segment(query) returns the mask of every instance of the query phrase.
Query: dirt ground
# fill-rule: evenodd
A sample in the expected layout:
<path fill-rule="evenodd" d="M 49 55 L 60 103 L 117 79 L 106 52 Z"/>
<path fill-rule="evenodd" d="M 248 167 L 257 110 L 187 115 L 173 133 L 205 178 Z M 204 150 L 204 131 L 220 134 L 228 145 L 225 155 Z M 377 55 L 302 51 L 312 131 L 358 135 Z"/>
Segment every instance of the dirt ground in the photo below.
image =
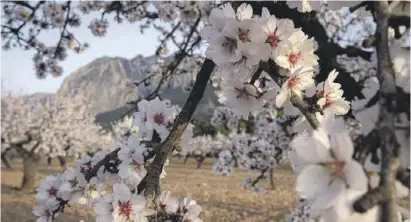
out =
<path fill-rule="evenodd" d="M 193 199 L 198 201 L 202 208 L 201 218 L 206 222 L 245 221 L 249 222 L 266 221 L 283 221 L 284 217 L 294 204 L 295 199 L 293 191 L 293 186 L 295 179 L 291 171 L 286 169 L 280 169 L 275 172 L 274 179 L 276 186 L 273 191 L 268 184 L 261 196 L 254 196 L 250 190 L 245 190 L 242 186 L 244 178 L 251 174 L 237 170 L 234 176 L 230 177 L 220 177 L 213 174 L 211 167 L 213 160 L 207 160 L 201 169 L 195 169 L 195 163 L 192 159 L 183 165 L 183 161 L 177 158 L 171 160 L 170 165 L 166 167 L 167 176 L 162 182 L 162 188 L 171 190 L 175 194 L 184 196 L 189 192 L 193 194 Z M 35 217 L 31 214 L 32 207 L 37 205 L 33 194 L 21 193 L 15 189 L 21 184 L 22 174 L 21 172 L 22 168 L 21 161 L 16 159 L 12 161 L 13 165 L 13 170 L 2 168 L 1 177 L 1 222 L 22 222 L 35 221 Z M 64 213 L 57 217 L 57 221 L 69 222 L 82 220 L 87 221 L 94 221 L 94 211 L 80 207 L 70 206 Z M 48 167 L 45 162 L 41 164 L 39 171 L 38 182 L 47 175 L 61 172 L 62 168 L 58 164 L 57 160 L 53 160 L 53 165 Z"/>
<path fill-rule="evenodd" d="M 171 190 L 173 194 L 183 196 L 190 192 L 192 193 L 193 197 L 203 208 L 200 218 L 205 222 L 265 222 L 269 221 L 276 222 L 281 222 L 293 207 L 295 202 L 295 195 L 293 190 L 295 178 L 290 169 L 277 169 L 274 176 L 275 189 L 272 190 L 268 183 L 261 196 L 254 196 L 250 190 L 245 190 L 242 186 L 244 178 L 250 174 L 246 172 L 238 170 L 232 177 L 223 177 L 215 176 L 211 169 L 213 160 L 207 160 L 201 169 L 195 169 L 195 160 L 190 160 L 184 165 L 182 159 L 175 158 L 171 160 L 170 165 L 166 167 L 167 176 L 162 181 L 162 189 L 166 189 Z M 6 222 L 27 222 L 35 221 L 35 217 L 31 214 L 32 207 L 36 205 L 34 194 L 21 193 L 15 189 L 21 184 L 22 174 L 21 172 L 22 168 L 21 161 L 17 159 L 13 161 L 13 170 L 2 168 L 1 177 L 1 221 Z M 81 207 L 71 206 L 55 220 L 67 222 L 83 220 L 85 221 L 95 221 L 93 209 L 85 209 Z M 38 177 L 38 182 L 47 175 L 51 174 L 55 174 L 63 170 L 58 164 L 57 160 L 54 160 L 52 166 L 48 166 L 45 162 L 41 164 Z M 407 205 L 409 208 L 408 201 L 404 201 Z"/>

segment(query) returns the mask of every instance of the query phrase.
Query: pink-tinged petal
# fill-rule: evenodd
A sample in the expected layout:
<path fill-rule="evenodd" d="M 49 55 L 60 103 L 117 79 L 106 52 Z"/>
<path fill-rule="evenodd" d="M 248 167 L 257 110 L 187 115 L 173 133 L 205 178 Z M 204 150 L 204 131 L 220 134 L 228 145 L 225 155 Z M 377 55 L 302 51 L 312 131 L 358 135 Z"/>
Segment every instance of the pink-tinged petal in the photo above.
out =
<path fill-rule="evenodd" d="M 334 156 L 337 160 L 342 161 L 348 161 L 352 159 L 352 156 L 354 152 L 354 149 L 352 141 L 348 133 L 349 132 L 345 131 L 331 134 L 331 149 Z"/>
<path fill-rule="evenodd" d="M 302 198 L 311 200 L 316 198 L 324 192 L 328 188 L 329 180 L 329 175 L 328 170 L 321 166 L 317 165 L 309 165 L 304 168 L 297 178 L 296 185 L 295 189 L 298 195 Z"/>
<path fill-rule="evenodd" d="M 290 68 L 290 65 L 288 61 L 288 57 L 284 55 L 280 55 L 276 57 L 275 60 L 276 64 L 283 68 L 288 69 Z M 278 51 L 280 51 L 279 49 Z"/>
<path fill-rule="evenodd" d="M 361 191 L 366 191 L 368 187 L 368 179 L 361 165 L 357 162 L 353 160 L 345 163 L 344 169 L 346 180 L 347 183 L 350 189 L 353 189 Z"/>
<path fill-rule="evenodd" d="M 325 105 L 326 103 L 326 98 L 322 98 L 317 101 L 317 105 L 319 105 L 321 107 Z"/>
<path fill-rule="evenodd" d="M 288 89 L 286 87 L 282 87 L 282 88 L 276 98 L 276 106 L 279 108 L 283 107 L 285 103 L 289 101 L 290 97 L 290 93 Z M 286 84 L 285 82 L 284 84 Z"/>

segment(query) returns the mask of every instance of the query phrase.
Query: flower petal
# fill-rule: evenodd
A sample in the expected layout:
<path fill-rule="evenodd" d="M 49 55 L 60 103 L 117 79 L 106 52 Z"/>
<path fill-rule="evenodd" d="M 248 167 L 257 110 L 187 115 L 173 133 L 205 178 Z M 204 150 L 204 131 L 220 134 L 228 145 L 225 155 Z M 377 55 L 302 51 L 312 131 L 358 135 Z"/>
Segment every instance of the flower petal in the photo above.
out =
<path fill-rule="evenodd" d="M 289 90 L 286 87 L 282 87 L 282 88 L 276 98 L 276 106 L 279 108 L 283 107 L 286 102 L 290 99 L 290 94 Z"/>
<path fill-rule="evenodd" d="M 322 189 L 321 195 L 318 196 L 314 201 L 312 206 L 315 211 L 319 211 L 324 210 L 328 208 L 334 204 L 338 197 L 343 194 L 345 189 L 345 185 L 344 182 L 339 179 L 335 179 L 331 184 L 330 186 L 323 190 Z"/>
<path fill-rule="evenodd" d="M 316 163 L 325 162 L 329 160 L 330 160 L 331 156 L 330 157 L 329 149 L 319 146 L 317 146 L 313 138 L 308 136 L 298 136 L 292 141 L 290 145 L 292 149 L 296 151 L 297 153 L 305 162 L 310 163 Z"/>
<path fill-rule="evenodd" d="M 353 160 L 345 163 L 344 169 L 346 178 L 346 181 L 350 188 L 361 191 L 366 191 L 368 188 L 368 179 L 361 165 L 357 162 Z"/>
<path fill-rule="evenodd" d="M 318 165 L 310 165 L 306 167 L 301 171 L 297 178 L 295 190 L 300 197 L 306 199 L 315 199 L 323 192 L 328 188 L 329 178 L 329 174 L 327 169 Z"/>

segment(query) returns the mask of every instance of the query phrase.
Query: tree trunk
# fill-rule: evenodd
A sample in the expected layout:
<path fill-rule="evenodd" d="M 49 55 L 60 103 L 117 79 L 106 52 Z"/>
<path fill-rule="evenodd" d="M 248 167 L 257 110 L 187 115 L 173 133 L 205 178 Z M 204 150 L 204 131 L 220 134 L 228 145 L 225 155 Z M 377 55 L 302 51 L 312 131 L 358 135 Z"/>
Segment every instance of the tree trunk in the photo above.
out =
<path fill-rule="evenodd" d="M 66 166 L 66 158 L 63 156 L 57 156 L 58 159 L 61 167 L 66 168 L 67 164 Z"/>
<path fill-rule="evenodd" d="M 203 156 L 197 156 L 195 157 L 197 164 L 197 169 L 200 169 L 205 159 L 205 157 Z"/>
<path fill-rule="evenodd" d="M 2 162 L 8 169 L 12 169 L 12 166 L 10 162 L 8 157 L 7 152 L 5 152 L 1 154 L 1 158 Z"/>
<path fill-rule="evenodd" d="M 52 165 L 52 158 L 50 157 L 47 158 L 47 163 L 49 166 Z"/>
<path fill-rule="evenodd" d="M 273 178 L 274 180 L 273 175 L 273 169 L 270 169 L 269 175 L 270 179 L 271 190 L 272 188 L 274 191 L 275 187 L 274 182 Z"/>
<path fill-rule="evenodd" d="M 34 190 L 35 188 L 36 177 L 38 169 L 38 165 L 40 158 L 39 156 L 36 156 L 32 154 L 27 154 L 23 156 L 23 179 L 21 187 L 21 190 L 28 191 Z"/>
<path fill-rule="evenodd" d="M 189 158 L 189 155 L 186 155 L 184 158 L 184 162 L 182 163 L 186 164 Z"/>

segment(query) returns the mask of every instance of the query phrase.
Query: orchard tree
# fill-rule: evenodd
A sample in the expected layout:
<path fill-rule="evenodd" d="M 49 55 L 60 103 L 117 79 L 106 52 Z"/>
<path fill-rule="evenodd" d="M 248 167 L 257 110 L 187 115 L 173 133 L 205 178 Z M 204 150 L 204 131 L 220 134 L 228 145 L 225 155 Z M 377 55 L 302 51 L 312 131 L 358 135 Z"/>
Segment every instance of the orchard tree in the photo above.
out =
<path fill-rule="evenodd" d="M 187 127 L 210 79 L 215 88 L 219 101 L 230 113 L 217 121 L 226 122 L 238 139 L 233 140 L 234 145 L 220 152 L 217 166 L 232 167 L 236 163 L 262 172 L 275 167 L 277 151 L 291 162 L 296 176 L 297 209 L 288 216 L 287 221 L 307 221 L 317 219 L 324 221 L 401 221 L 400 206 L 396 203 L 397 198 L 409 195 L 409 158 L 401 158 L 409 154 L 407 134 L 409 127 L 409 42 L 403 40 L 409 37 L 410 15 L 406 9 L 408 2 L 392 1 L 366 2 L 353 2 L 341 9 L 333 8 L 333 4 L 311 4 L 307 1 L 297 2 L 186 2 L 129 2 L 125 1 L 64 3 L 38 1 L 33 3 L 15 1 L 2 4 L 5 17 L 2 27 L 2 36 L 5 41 L 4 48 L 22 47 L 35 51 L 34 59 L 37 76 L 44 77 L 50 73 L 57 76 L 63 72 L 57 61 L 65 60 L 67 48 L 80 52 L 87 47 L 75 38 L 73 29 L 79 25 L 82 14 L 94 11 L 102 13 L 89 26 L 95 36 L 104 36 L 109 26 L 108 15 L 113 14 L 115 23 L 126 21 L 138 24 L 142 33 L 148 26 L 158 30 L 162 37 L 155 53 L 157 61 L 141 72 L 146 74 L 138 81 L 131 82 L 138 87 L 140 96 L 133 109 L 133 125 L 139 128 L 137 133 L 128 133 L 120 140 L 116 149 L 78 160 L 75 168 L 69 168 L 61 175 L 47 177 L 41 184 L 36 196 L 40 204 L 32 212 L 42 220 L 52 221 L 71 202 L 96 208 L 97 220 L 120 221 L 127 220 L 170 221 L 201 221 L 198 217 L 202 208 L 190 197 L 180 199 L 161 189 L 159 180 L 165 176 L 164 167 L 171 156 L 191 140 L 192 128 Z M 192 91 L 181 110 L 158 98 L 159 94 L 169 87 L 178 87 Z M 56 45 L 48 46 L 37 39 L 38 33 L 52 29 L 61 33 Z M 248 120 L 248 132 L 239 132 L 237 125 Z M 168 46 L 172 44 L 179 50 L 167 59 Z M 115 183 L 111 192 L 104 183 L 109 180 Z M 205 58 L 199 53 L 204 42 Z M 357 31 L 348 33 L 357 26 Z"/>
<path fill-rule="evenodd" d="M 113 144 L 112 138 L 99 135 L 102 128 L 94 123 L 94 116 L 87 111 L 86 102 L 83 97 L 78 95 L 73 97 L 59 97 L 55 98 L 49 97 L 44 101 L 31 99 L 23 95 L 14 95 L 3 91 L 1 101 L 2 105 L 1 116 L 1 125 L 2 153 L 11 150 L 16 151 L 23 159 L 23 175 L 22 190 L 33 189 L 38 169 L 38 164 L 42 156 L 47 156 L 51 157 L 60 156 L 73 156 L 79 154 L 83 155 L 88 152 L 95 152 L 99 149 L 109 149 Z"/>

